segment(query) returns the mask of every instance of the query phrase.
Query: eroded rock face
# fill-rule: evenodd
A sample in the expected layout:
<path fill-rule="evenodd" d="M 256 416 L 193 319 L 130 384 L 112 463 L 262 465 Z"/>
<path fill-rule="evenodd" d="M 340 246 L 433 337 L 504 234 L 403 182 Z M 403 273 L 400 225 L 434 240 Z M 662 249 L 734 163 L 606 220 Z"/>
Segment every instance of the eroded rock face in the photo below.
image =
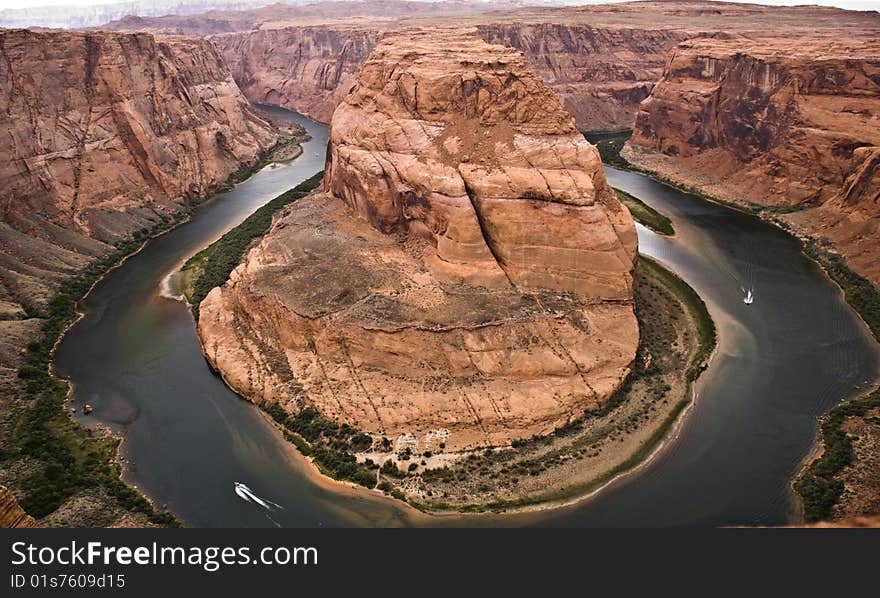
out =
<path fill-rule="evenodd" d="M 0 484 L 0 528 L 33 528 L 38 527 L 35 520 L 21 509 L 16 499 L 8 489 L 4 486 Z"/>
<path fill-rule="evenodd" d="M 880 218 L 880 146 L 865 146 L 853 150 L 852 168 L 839 192 L 827 202 L 815 208 L 788 215 L 786 220 L 810 234 L 830 240 L 846 258 L 849 266 L 875 284 L 880 286 Z"/>
<path fill-rule="evenodd" d="M 5 419 L 0 426 L 0 445 L 14 442 L 13 416 L 27 408 L 21 397 L 22 380 L 16 376 L 30 342 L 38 339 L 43 321 L 34 315 L 43 313 L 61 283 L 81 273 L 90 262 L 115 250 L 113 244 L 184 210 L 188 202 L 217 188 L 240 166 L 251 164 L 277 140 L 273 128 L 253 112 L 210 41 L 170 39 L 159 42 L 148 34 L 0 31 L 0 187 L 0 410 Z M 34 521 L 23 514 L 5 488 L 0 493 L 0 525 L 29 525 Z M 107 513 L 110 496 L 96 510 Z"/>
<path fill-rule="evenodd" d="M 235 25 L 237 33 L 212 37 L 233 67 L 234 76 L 252 101 L 276 103 L 326 122 L 355 80 L 357 69 L 382 36 L 412 27 L 446 26 L 475 27 L 482 40 L 521 49 L 533 70 L 556 93 L 581 130 L 631 128 L 638 108 L 662 74 L 670 50 L 683 41 L 703 37 L 789 38 L 822 37 L 828 40 L 876 38 L 880 33 L 880 18 L 877 14 L 814 6 L 780 7 L 710 2 L 644 2 L 498 11 L 504 7 L 492 5 L 493 12 L 478 14 L 480 6 L 472 6 L 471 14 L 451 14 L 456 5 L 438 4 L 440 15 L 424 16 L 424 6 L 378 9 L 370 2 L 370 12 L 357 12 L 357 19 L 333 11 L 333 4 L 315 4 L 315 13 L 291 18 L 284 9 L 271 7 L 250 13 L 246 24 Z M 187 21 L 194 30 L 180 22 L 169 28 L 162 18 L 129 25 L 156 31 L 201 31 L 205 17 L 173 17 L 173 21 Z"/>
<path fill-rule="evenodd" d="M 335 108 L 355 82 L 358 69 L 375 46 L 380 35 L 377 29 L 343 25 L 339 26 L 290 27 L 216 36 L 212 38 L 222 51 L 230 69 L 245 95 L 254 102 L 277 105 L 295 110 L 321 122 L 329 122 Z"/>
<path fill-rule="evenodd" d="M 325 183 L 327 191 L 299 201 L 281 214 L 259 246 L 250 251 L 224 287 L 214 289 L 200 306 L 199 330 L 207 356 L 232 387 L 251 400 L 277 402 L 291 413 L 308 406 L 359 429 L 390 437 L 442 438 L 449 449 L 474 448 L 550 432 L 568 419 L 605 403 L 627 375 L 639 340 L 630 287 L 637 243 L 633 222 L 606 183 L 597 152 L 580 134 L 551 91 L 529 70 L 520 52 L 447 31 L 386 38 L 363 66 L 357 83 L 332 118 Z"/>
<path fill-rule="evenodd" d="M 477 31 L 485 41 L 517 48 L 523 52 L 534 70 L 557 95 L 567 111 L 573 115 L 580 130 L 624 129 L 632 126 L 639 103 L 647 97 L 661 73 L 668 51 L 678 43 L 701 33 L 697 30 L 679 30 L 672 28 L 602 26 L 601 17 L 595 26 L 586 14 L 582 22 L 558 20 L 542 23 L 505 22 L 480 24 Z"/>
<path fill-rule="evenodd" d="M 812 233 L 831 238 L 875 282 L 880 281 L 880 268 L 869 263 L 877 258 L 874 232 L 878 215 L 878 148 L 880 144 L 880 42 L 871 41 L 777 40 L 700 40 L 683 43 L 672 53 L 664 75 L 648 99 L 642 103 L 631 142 L 623 153 L 630 161 L 729 201 L 798 208 L 814 208 L 789 217 Z"/>
<path fill-rule="evenodd" d="M 661 74 L 667 50 L 695 33 L 670 30 L 622 30 L 567 23 L 490 23 L 477 24 L 476 33 L 488 42 L 509 46 L 522 50 L 535 72 L 554 90 L 581 130 L 625 128 L 631 126 L 639 103 L 646 97 Z M 308 115 L 322 122 L 328 122 L 334 111 L 356 80 L 358 69 L 382 37 L 399 28 L 383 21 L 358 25 L 344 23 L 274 28 L 212 37 L 221 49 L 243 91 L 252 101 L 281 105 Z"/>
<path fill-rule="evenodd" d="M 674 50 L 662 79 L 640 109 L 632 144 L 671 156 L 685 167 L 688 162 L 701 163 L 709 157 L 715 162 L 722 158 L 722 168 L 710 169 L 704 176 L 717 178 L 718 196 L 763 204 L 820 205 L 840 192 L 848 175 L 858 168 L 856 148 L 880 145 L 880 81 L 880 43 L 843 43 L 776 40 L 763 42 L 702 40 L 684 43 Z"/>
<path fill-rule="evenodd" d="M 636 243 L 631 218 L 608 187 L 597 151 L 576 130 L 574 122 L 549 89 L 528 68 L 520 52 L 486 44 L 475 37 L 428 33 L 388 38 L 362 67 L 357 85 L 337 109 L 332 120 L 324 186 L 383 233 L 416 231 L 425 235 L 436 248 L 426 263 L 434 276 L 449 283 L 463 282 L 497 288 L 513 285 L 573 292 L 603 299 L 631 299 L 631 273 Z"/>
<path fill-rule="evenodd" d="M 262 150 L 271 147 L 278 138 L 272 127 L 252 111 L 210 41 L 176 38 L 159 41 L 147 34 L 10 31 L 0 32 L 0 140 L 0 185 L 3 189 L 0 237 L 3 302 L 40 309 L 59 280 L 80 270 L 85 263 L 111 249 L 109 245 L 182 210 L 188 201 L 213 191 L 237 168 L 254 162 Z"/>

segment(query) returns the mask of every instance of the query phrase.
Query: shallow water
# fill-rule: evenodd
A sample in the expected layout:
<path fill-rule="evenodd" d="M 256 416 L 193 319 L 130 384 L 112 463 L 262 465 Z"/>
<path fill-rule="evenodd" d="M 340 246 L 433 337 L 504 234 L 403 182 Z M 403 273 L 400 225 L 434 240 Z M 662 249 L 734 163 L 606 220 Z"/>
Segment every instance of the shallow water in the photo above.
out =
<path fill-rule="evenodd" d="M 192 320 L 184 304 L 160 296 L 161 280 L 178 265 L 263 204 L 323 168 L 327 128 L 291 112 L 273 108 L 274 113 L 304 124 L 313 137 L 295 162 L 266 169 L 196 211 L 191 221 L 156 239 L 102 281 L 83 303 L 87 315 L 65 336 L 57 351 L 57 371 L 74 383 L 75 402 L 93 404 L 94 414 L 78 417 L 85 425 L 99 421 L 125 433 L 126 478 L 189 525 L 222 527 L 285 526 L 500 525 L 617 526 L 695 526 L 786 523 L 793 505 L 787 483 L 814 441 L 816 417 L 876 378 L 880 365 L 872 337 L 821 271 L 801 253 L 796 239 L 756 219 L 660 185 L 644 176 L 606 168 L 609 181 L 670 216 L 678 234 L 670 240 L 639 227 L 640 249 L 679 272 L 705 299 L 719 328 L 719 351 L 698 385 L 698 400 L 677 437 L 651 464 L 582 504 L 545 512 L 503 516 L 427 517 L 400 503 L 363 490 L 345 489 L 317 480 L 302 459 L 258 410 L 235 395 L 209 370 L 200 350 Z M 257 495 L 284 507 L 271 512 L 235 494 L 234 481 L 244 482 Z M 755 304 L 744 306 L 742 288 L 755 287 Z"/>

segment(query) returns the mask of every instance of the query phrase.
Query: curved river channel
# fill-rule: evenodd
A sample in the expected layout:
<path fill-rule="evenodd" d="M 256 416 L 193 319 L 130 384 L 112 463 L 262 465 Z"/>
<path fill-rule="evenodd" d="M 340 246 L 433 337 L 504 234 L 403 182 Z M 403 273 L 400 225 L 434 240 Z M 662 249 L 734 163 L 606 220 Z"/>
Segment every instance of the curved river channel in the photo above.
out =
<path fill-rule="evenodd" d="M 55 356 L 58 373 L 73 382 L 76 403 L 92 403 L 95 412 L 78 418 L 85 425 L 104 424 L 124 434 L 125 478 L 189 525 L 211 527 L 453 525 L 662 526 L 768 525 L 790 522 L 796 508 L 788 484 L 815 440 L 816 418 L 841 400 L 858 394 L 877 378 L 880 368 L 876 344 L 859 318 L 844 302 L 840 292 L 802 252 L 795 238 L 757 219 L 661 185 L 642 175 L 605 168 L 609 181 L 671 217 L 677 237 L 665 239 L 639 227 L 640 250 L 673 268 L 703 296 L 719 329 L 719 347 L 711 365 L 697 383 L 697 401 L 677 435 L 650 464 L 582 503 L 547 511 L 517 514 L 431 517 L 370 491 L 341 487 L 316 476 L 261 412 L 235 395 L 205 364 L 187 307 L 159 295 L 163 278 L 189 257 L 265 203 L 323 168 L 328 128 L 290 112 L 272 108 L 277 115 L 303 124 L 312 136 L 301 157 L 288 164 L 271 166 L 197 210 L 190 221 L 154 240 L 98 284 L 83 303 L 85 315 L 64 337 Z M 283 506 L 271 514 L 233 492 L 234 481 L 245 482 L 253 492 Z M 755 287 L 755 303 L 744 305 L 742 288 Z"/>

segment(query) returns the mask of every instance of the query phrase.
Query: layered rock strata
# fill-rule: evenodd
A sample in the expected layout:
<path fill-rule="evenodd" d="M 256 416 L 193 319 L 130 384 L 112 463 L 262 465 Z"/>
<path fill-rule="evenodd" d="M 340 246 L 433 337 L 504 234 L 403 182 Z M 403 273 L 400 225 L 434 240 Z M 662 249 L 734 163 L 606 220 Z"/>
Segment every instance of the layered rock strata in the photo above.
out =
<path fill-rule="evenodd" d="M 698 37 L 743 36 L 751 40 L 788 34 L 793 39 L 819 36 L 828 39 L 870 39 L 880 34 L 880 17 L 875 13 L 812 6 L 782 7 L 696 1 L 623 3 L 551 8 L 513 8 L 502 3 L 445 2 L 429 3 L 388 0 L 381 2 L 326 2 L 294 7 L 275 5 L 254 10 L 203 15 L 124 19 L 107 26 L 118 29 L 197 34 L 229 32 L 212 38 L 222 47 L 237 79 L 252 101 L 264 102 L 274 98 L 277 103 L 326 122 L 353 82 L 357 67 L 382 35 L 412 27 L 446 26 L 475 27 L 484 40 L 521 49 L 535 72 L 552 88 L 582 130 L 631 128 L 640 101 L 645 98 L 662 73 L 667 54 L 677 43 Z"/>
<path fill-rule="evenodd" d="M 863 146 L 853 150 L 850 170 L 838 192 L 829 200 L 816 208 L 788 215 L 786 219 L 796 227 L 811 235 L 827 239 L 846 257 L 849 266 L 880 287 L 880 191 L 880 146 Z M 880 128 L 880 112 L 876 112 L 874 118 Z"/>
<path fill-rule="evenodd" d="M 662 78 L 640 108 L 633 137 L 623 154 L 631 161 L 724 200 L 805 211 L 789 218 L 806 228 L 810 233 L 832 238 L 860 271 L 880 282 L 875 236 L 878 214 L 878 165 L 880 153 L 880 42 L 870 41 L 799 40 L 730 41 L 704 40 L 686 42 L 674 49 Z"/>
<path fill-rule="evenodd" d="M 275 402 L 292 414 L 309 405 L 324 415 L 379 436 L 431 444 L 438 437 L 449 450 L 501 444 L 542 433 L 605 403 L 629 372 L 639 338 L 631 297 L 636 238 L 633 222 L 607 184 L 596 149 L 584 140 L 552 92 L 529 69 L 521 53 L 462 34 L 434 31 L 385 38 L 364 65 L 355 86 L 332 117 L 324 192 L 299 201 L 277 217 L 270 232 L 233 273 L 227 285 L 214 289 L 200 306 L 199 332 L 208 358 L 232 387 L 251 400 Z"/>
<path fill-rule="evenodd" d="M 377 29 L 343 25 L 336 26 L 295 27 L 265 30 L 243 34 L 218 35 L 212 38 L 220 49 L 243 93 L 254 102 L 276 105 L 295 110 L 321 122 L 329 122 L 335 108 L 355 83 L 358 69 L 376 45 L 381 34 Z"/>
<path fill-rule="evenodd" d="M 156 39 L 148 34 L 128 34 L 9 30 L 0 32 L 0 168 L 0 390 L 0 447 L 14 457 L 19 439 L 16 428 L 31 403 L 21 399 L 22 381 L 16 376 L 30 342 L 38 340 L 50 300 L 63 282 L 80 274 L 89 263 L 114 251 L 117 243 L 176 217 L 194 200 L 216 190 L 238 168 L 254 164 L 261 152 L 273 146 L 278 138 L 274 128 L 256 114 L 238 88 L 215 47 L 208 40 Z M 110 495 L 100 494 L 96 500 L 74 499 L 60 511 L 86 512 L 85 503 L 104 514 L 119 511 Z M 40 465 L 38 461 L 3 463 L 7 483 L 16 486 Z M 15 499 L 5 494 L 7 518 Z"/>
<path fill-rule="evenodd" d="M 645 98 L 660 75 L 667 51 L 690 35 L 680 31 L 607 29 L 575 24 L 530 24 L 486 23 L 477 25 L 476 33 L 488 42 L 510 46 L 522 50 L 534 70 L 557 94 L 582 130 L 625 128 L 631 126 L 639 102 Z M 333 24 L 287 27 L 216 36 L 212 38 L 221 49 L 243 91 L 254 102 L 276 104 L 296 110 L 327 123 L 335 108 L 348 92 L 356 78 L 357 70 L 382 37 L 397 28 L 385 21 L 361 25 Z"/>
<path fill-rule="evenodd" d="M 273 145 L 278 138 L 273 128 L 254 113 L 236 85 L 215 47 L 208 41 L 177 38 L 158 40 L 146 34 L 11 31 L 0 32 L 0 137 L 0 154 L 7 158 L 0 165 L 0 183 L 4 191 L 0 204 L 0 299 L 6 319 L 15 319 L 43 308 L 60 280 L 79 271 L 86 263 L 112 249 L 111 244 L 173 216 L 194 199 L 216 190 L 238 167 L 254 163 L 261 152 Z"/>
<path fill-rule="evenodd" d="M 15 498 L 4 485 L 0 485 L 0 528 L 33 528 L 38 527 L 36 522 L 33 518 L 23 511 Z"/>
<path fill-rule="evenodd" d="M 514 47 L 522 51 L 536 73 L 557 95 L 565 108 L 573 115 L 580 130 L 626 129 L 632 126 L 639 103 L 647 97 L 661 73 L 668 51 L 678 43 L 692 36 L 704 34 L 699 30 L 684 31 L 659 27 L 629 28 L 594 25 L 585 19 L 585 23 L 552 21 L 545 23 L 488 23 L 477 26 L 480 36 L 488 42 Z"/>

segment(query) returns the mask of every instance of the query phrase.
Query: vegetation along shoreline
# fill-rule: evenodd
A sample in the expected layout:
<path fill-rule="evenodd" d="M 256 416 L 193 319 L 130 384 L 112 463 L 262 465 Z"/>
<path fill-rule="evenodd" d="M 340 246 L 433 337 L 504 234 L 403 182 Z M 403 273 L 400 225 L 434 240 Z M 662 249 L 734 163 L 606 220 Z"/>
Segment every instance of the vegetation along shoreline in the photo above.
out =
<path fill-rule="evenodd" d="M 844 518 L 850 515 L 841 504 L 845 489 L 843 478 L 848 467 L 853 470 L 860 460 L 870 459 L 871 447 L 865 446 L 859 452 L 854 445 L 867 445 L 880 434 L 880 392 L 876 387 L 863 394 L 839 403 L 818 420 L 816 447 L 805 457 L 803 465 L 791 479 L 791 486 L 800 502 L 800 511 L 805 522 L 811 523 L 831 518 Z M 781 210 L 752 204 L 742 205 L 722 200 L 663 177 L 651 171 L 632 164 L 619 154 L 632 131 L 612 132 L 586 132 L 585 137 L 596 142 L 604 162 L 615 167 L 644 174 L 660 183 L 703 199 L 755 216 L 784 230 L 800 240 L 803 253 L 815 262 L 825 274 L 841 291 L 846 302 L 858 315 L 876 340 L 880 343 L 880 290 L 867 279 L 849 268 L 844 257 L 834 251 L 830 241 L 801 233 L 779 217 Z M 855 428 L 854 420 L 860 422 L 861 436 L 848 433 L 845 427 Z M 862 480 L 850 478 L 849 483 L 855 487 L 863 486 Z M 869 491 L 866 485 L 861 491 Z"/>
<path fill-rule="evenodd" d="M 532 510 L 536 508 L 553 508 L 589 497 L 617 478 L 642 466 L 659 450 L 693 402 L 692 384 L 706 367 L 715 348 L 715 327 L 703 302 L 689 285 L 657 262 L 642 256 L 639 261 L 637 312 L 645 330 L 634 370 L 618 395 L 603 409 L 578 416 L 546 436 L 537 436 L 510 446 L 447 454 L 443 446 L 423 454 L 395 450 L 393 439 L 376 437 L 326 418 L 308 406 L 292 416 L 275 403 L 261 401 L 256 404 L 277 423 L 284 435 L 320 474 L 335 480 L 377 490 L 428 513 Z M 269 230 L 274 212 L 306 195 L 321 183 L 320 172 L 268 204 L 185 263 L 178 278 L 180 291 L 198 320 L 198 304 L 213 287 L 223 284 L 249 247 Z"/>
<path fill-rule="evenodd" d="M 64 282 L 49 303 L 46 313 L 28 314 L 43 319 L 40 338 L 25 346 L 25 363 L 18 369 L 18 378 L 24 383 L 24 393 L 31 403 L 20 412 L 9 415 L 14 419 L 11 443 L 3 448 L 3 458 L 34 460 L 46 466 L 22 481 L 18 498 L 23 509 L 38 520 L 49 515 L 77 493 L 91 489 L 111 496 L 123 511 L 144 519 L 145 524 L 176 527 L 182 524 L 172 513 L 160 510 L 144 495 L 122 480 L 123 470 L 119 457 L 123 439 L 107 429 L 92 429 L 82 426 L 70 416 L 69 407 L 73 391 L 72 383 L 60 378 L 54 370 L 54 353 L 65 334 L 85 314 L 80 309 L 81 303 L 106 276 L 144 249 L 151 240 L 169 232 L 190 219 L 197 208 L 217 199 L 221 193 L 244 181 L 280 156 L 283 162 L 297 157 L 295 147 L 305 140 L 304 131 L 282 135 L 276 145 L 262 153 L 252 166 L 241 166 L 209 195 L 194 200 L 177 214 L 164 217 L 151 228 L 142 230 L 115 245 L 115 251 L 91 263 L 76 277 Z"/>

